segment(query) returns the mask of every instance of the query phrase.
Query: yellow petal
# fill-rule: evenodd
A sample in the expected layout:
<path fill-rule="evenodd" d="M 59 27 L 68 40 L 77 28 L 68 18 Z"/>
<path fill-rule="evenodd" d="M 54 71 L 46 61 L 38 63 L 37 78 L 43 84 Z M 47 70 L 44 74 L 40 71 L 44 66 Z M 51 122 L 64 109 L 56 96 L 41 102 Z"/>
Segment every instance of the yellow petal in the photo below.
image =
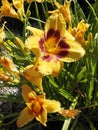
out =
<path fill-rule="evenodd" d="M 62 14 L 65 20 L 68 24 L 71 24 L 71 17 L 70 8 L 70 4 L 72 0 L 69 0 L 67 3 L 66 0 L 64 0 L 64 5 L 59 4 L 56 0 L 54 0 L 54 4 L 56 5 L 58 9 Z"/>
<path fill-rule="evenodd" d="M 23 21 L 23 17 L 25 12 L 24 11 L 24 0 L 12 0 L 13 2 L 14 8 L 16 8 L 19 20 Z"/>
<path fill-rule="evenodd" d="M 27 84 L 24 84 L 22 87 L 22 95 L 26 103 L 27 102 L 29 101 L 29 93 L 33 91 L 32 90 Z"/>
<path fill-rule="evenodd" d="M 47 111 L 44 107 L 42 111 L 41 113 L 41 115 L 40 113 L 37 117 L 36 115 L 36 120 L 37 120 L 43 124 L 45 126 L 46 126 L 47 118 Z"/>
<path fill-rule="evenodd" d="M 41 73 L 38 72 L 36 66 L 30 65 L 31 66 L 27 66 L 24 70 L 23 73 L 25 77 L 26 78 L 31 82 L 37 86 L 41 89 L 42 87 L 42 77 Z"/>
<path fill-rule="evenodd" d="M 81 30 L 82 31 L 78 31 L 75 36 L 76 40 L 83 46 L 85 46 L 84 43 L 85 45 L 84 41 L 85 42 L 84 36 L 85 32 Z"/>
<path fill-rule="evenodd" d="M 66 54 L 64 55 L 66 56 L 64 56 L 58 59 L 65 62 L 73 62 L 78 60 L 84 56 L 85 54 L 85 50 L 84 49 L 79 42 L 77 42 L 73 36 L 68 32 L 66 30 L 65 37 L 65 44 L 66 42 L 69 46 L 69 48 L 65 50 L 65 51 L 69 52 Z M 64 50 L 62 53 L 63 55 L 64 53 L 63 54 Z"/>
<path fill-rule="evenodd" d="M 23 9 L 24 1 L 25 0 L 12 0 L 13 2 L 14 7 L 17 9 Z"/>
<path fill-rule="evenodd" d="M 49 59 L 43 60 L 45 59 L 40 58 L 37 60 L 38 64 L 38 70 L 43 76 L 47 75 L 51 75 L 55 77 L 56 76 L 59 74 L 63 67 L 63 62 L 59 61 L 54 55 L 50 61 L 47 60 Z"/>
<path fill-rule="evenodd" d="M 80 30 L 86 32 L 88 29 L 90 25 L 90 24 L 84 22 L 84 20 L 82 20 L 78 23 L 77 30 Z"/>
<path fill-rule="evenodd" d="M 28 123 L 32 120 L 34 119 L 34 117 L 32 113 L 29 109 L 28 107 L 27 107 L 23 109 L 19 116 L 17 120 L 17 125 L 18 127 L 22 127 Z"/>
<path fill-rule="evenodd" d="M 0 9 L 0 18 L 2 18 L 4 16 L 13 17 L 14 18 L 18 18 L 18 15 L 12 6 L 12 4 L 11 4 L 6 0 L 2 0 L 2 5 Z"/>
<path fill-rule="evenodd" d="M 39 29 L 29 26 L 28 25 L 26 29 L 32 32 L 32 35 L 31 35 L 27 38 L 25 43 L 25 47 L 33 52 L 36 56 L 36 58 L 40 56 L 38 55 L 42 55 L 41 54 L 39 46 L 39 42 L 40 40 L 43 36 L 43 31 Z"/>
<path fill-rule="evenodd" d="M 32 32 L 34 36 L 37 36 L 42 37 L 43 33 L 43 31 L 39 29 L 29 26 L 28 25 L 26 29 Z"/>
<path fill-rule="evenodd" d="M 54 63 L 52 63 L 53 71 L 52 75 L 53 77 L 58 76 L 58 75 L 62 70 L 64 66 L 64 63 L 61 61 L 58 60 Z"/>
<path fill-rule="evenodd" d="M 44 108 L 45 107 L 47 111 L 47 113 L 52 113 L 57 112 L 61 109 L 61 105 L 60 102 L 53 100 L 47 100 L 49 99 L 45 100 Z"/>
<path fill-rule="evenodd" d="M 31 35 L 31 36 L 28 37 L 25 42 L 25 48 L 31 50 L 36 56 L 36 58 L 39 57 L 40 53 L 39 43 L 38 45 L 40 38 L 40 37 L 36 35 L 36 36 Z"/>
<path fill-rule="evenodd" d="M 47 34 L 48 30 L 51 29 L 58 30 L 59 31 L 61 36 L 63 36 L 65 32 L 66 26 L 65 20 L 64 19 L 62 15 L 62 14 L 57 12 L 57 13 L 52 14 L 47 20 L 45 26 L 45 34 Z"/>
<path fill-rule="evenodd" d="M 88 29 L 90 25 L 90 24 L 84 22 L 84 20 L 81 20 L 78 24 L 77 28 L 75 27 L 73 28 L 69 27 L 68 29 L 69 33 L 70 33 L 75 37 L 76 41 L 78 41 L 83 47 L 87 46 L 85 44 L 85 36 L 84 38 L 85 33 Z"/>

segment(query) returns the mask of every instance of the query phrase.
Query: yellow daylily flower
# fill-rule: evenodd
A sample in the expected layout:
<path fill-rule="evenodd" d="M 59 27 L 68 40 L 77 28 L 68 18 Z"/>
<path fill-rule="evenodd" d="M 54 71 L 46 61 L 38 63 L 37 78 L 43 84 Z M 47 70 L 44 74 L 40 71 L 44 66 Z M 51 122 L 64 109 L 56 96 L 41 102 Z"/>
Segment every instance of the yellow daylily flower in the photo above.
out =
<path fill-rule="evenodd" d="M 78 23 L 77 28 L 75 26 L 74 28 L 70 27 L 69 28 L 68 30 L 75 38 L 82 46 L 85 46 L 85 38 L 84 37 L 85 33 L 88 29 L 90 25 L 90 24 L 84 22 L 84 20 L 82 20 Z"/>
<path fill-rule="evenodd" d="M 12 0 L 14 6 L 18 11 L 18 9 L 22 9 L 24 12 L 24 5 L 23 7 L 24 3 L 24 0 Z"/>
<path fill-rule="evenodd" d="M 17 78 L 19 79 L 19 72 L 15 65 L 14 64 L 12 60 L 6 57 L 2 56 L 0 60 L 0 64 L 4 66 L 8 72 L 12 74 Z"/>
<path fill-rule="evenodd" d="M 18 14 L 17 13 L 12 6 L 12 4 L 7 1 L 9 0 L 2 0 L 2 5 L 0 9 L 0 19 L 5 16 L 14 18 L 18 18 Z"/>
<path fill-rule="evenodd" d="M 66 24 L 64 19 L 61 13 L 54 13 L 56 14 L 52 14 L 47 20 L 45 24 L 45 29 L 44 31 L 37 29 L 34 28 L 29 26 L 29 27 L 26 28 L 31 31 L 32 31 L 33 35 L 31 35 L 26 39 L 25 46 L 26 48 L 31 50 L 36 56 L 36 62 L 34 66 L 38 67 L 37 68 L 36 71 L 37 71 L 43 75 L 48 75 L 50 74 L 54 76 L 56 75 L 57 76 L 62 69 L 63 65 L 62 61 L 63 62 L 73 62 L 78 60 L 82 57 L 84 56 L 85 52 L 84 48 L 82 47 L 80 43 L 78 43 L 75 39 L 66 29 Z"/>
<path fill-rule="evenodd" d="M 24 13 L 24 0 L 12 0 L 13 3 L 11 3 L 7 0 L 2 0 L 2 5 L 0 9 L 0 19 L 5 16 L 8 17 L 16 18 L 22 21 L 24 19 L 22 17 Z"/>
<path fill-rule="evenodd" d="M 19 118 L 18 116 L 17 125 L 18 127 L 22 127 L 31 121 L 35 118 L 37 119 L 35 120 L 37 120 L 45 126 L 46 126 L 47 118 L 47 113 L 54 113 L 59 111 L 61 106 L 61 105 L 58 101 L 46 99 L 45 96 L 45 94 L 37 95 L 29 86 L 25 84 L 25 85 L 22 86 L 22 95 L 26 103 L 26 107 L 24 108 L 20 114 Z"/>
<path fill-rule="evenodd" d="M 68 24 L 71 24 L 71 18 L 70 5 L 72 1 L 73 0 L 69 0 L 68 2 L 65 0 L 64 1 L 64 5 L 62 5 L 58 2 L 55 0 L 54 1 L 54 3 L 58 9 L 53 11 L 49 11 L 49 13 L 53 13 L 58 12 L 62 13 L 63 16 L 65 20 Z"/>
<path fill-rule="evenodd" d="M 20 20 L 23 21 L 24 9 L 24 0 L 12 0 L 14 6 L 17 10 L 17 13 Z"/>

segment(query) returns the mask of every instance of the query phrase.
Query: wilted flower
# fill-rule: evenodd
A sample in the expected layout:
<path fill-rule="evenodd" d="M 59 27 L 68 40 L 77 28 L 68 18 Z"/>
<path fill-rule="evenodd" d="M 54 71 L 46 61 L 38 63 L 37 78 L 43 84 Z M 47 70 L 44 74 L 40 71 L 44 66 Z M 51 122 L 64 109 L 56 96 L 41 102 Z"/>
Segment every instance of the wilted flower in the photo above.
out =
<path fill-rule="evenodd" d="M 66 110 L 62 109 L 59 111 L 59 114 L 63 115 L 61 116 L 69 117 L 75 119 L 75 118 L 81 111 L 77 109 L 67 109 L 69 110 L 65 109 Z"/>
<path fill-rule="evenodd" d="M 0 80 L 7 81 L 11 80 L 11 77 L 8 75 L 3 73 L 1 74 L 0 72 Z"/>
<path fill-rule="evenodd" d="M 6 57 L 2 56 L 0 60 L 0 64 L 4 67 L 5 67 L 8 72 L 12 74 L 17 78 L 19 79 L 19 72 L 12 60 Z"/>
<path fill-rule="evenodd" d="M 6 73 L 5 72 L 2 67 L 1 69 L 0 67 L 0 80 L 7 81 L 11 80 L 11 77 Z"/>

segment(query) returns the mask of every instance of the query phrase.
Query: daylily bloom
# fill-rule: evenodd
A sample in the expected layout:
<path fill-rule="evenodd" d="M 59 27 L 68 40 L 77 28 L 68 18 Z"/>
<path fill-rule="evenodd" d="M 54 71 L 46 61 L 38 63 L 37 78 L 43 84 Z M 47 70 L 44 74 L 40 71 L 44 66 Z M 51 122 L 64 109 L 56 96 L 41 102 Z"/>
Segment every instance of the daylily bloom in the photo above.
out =
<path fill-rule="evenodd" d="M 71 28 L 73 27 L 69 27 L 68 31 L 72 34 L 79 43 L 83 46 L 85 46 L 85 38 L 84 37 L 85 33 L 88 29 L 90 25 L 90 24 L 84 22 L 84 20 L 82 20 L 78 23 L 77 28 L 75 27 Z M 88 36 L 89 36 L 89 35 L 88 34 Z"/>
<path fill-rule="evenodd" d="M 28 26 L 27 29 L 31 31 L 33 34 L 28 37 L 25 43 L 26 48 L 30 49 L 36 56 L 36 61 L 34 65 L 36 69 L 36 71 L 44 76 L 46 75 L 50 75 L 57 76 L 62 69 L 63 67 L 63 62 L 73 62 L 78 60 L 82 57 L 84 56 L 85 52 L 84 48 L 82 47 L 80 43 L 78 43 L 75 39 L 66 29 L 66 23 L 61 13 L 55 13 L 50 16 L 46 22 L 45 26 L 45 30 L 44 31 Z M 32 75 L 32 80 L 34 77 L 34 72 L 33 74 L 29 74 L 28 72 L 28 78 L 29 76 L 31 77 Z M 25 76 L 26 78 L 26 73 Z M 26 69 L 25 70 L 26 72 Z"/>
<path fill-rule="evenodd" d="M 63 16 L 65 20 L 68 24 L 71 24 L 71 18 L 70 5 L 72 1 L 73 0 L 69 0 L 68 2 L 65 0 L 64 1 L 64 5 L 62 5 L 58 2 L 55 0 L 54 1 L 54 3 L 58 9 L 53 11 L 49 11 L 49 13 L 53 13 L 58 12 L 62 13 Z"/>
<path fill-rule="evenodd" d="M 47 113 L 54 113 L 59 111 L 61 106 L 61 105 L 58 101 L 46 99 L 45 96 L 45 94 L 38 95 L 27 85 L 23 85 L 22 88 L 22 95 L 26 103 L 26 107 L 24 108 L 20 114 L 19 118 L 18 116 L 17 125 L 19 127 L 21 127 L 25 125 L 31 121 L 35 118 L 45 126 L 46 126 L 47 118 Z"/>
<path fill-rule="evenodd" d="M 0 19 L 5 16 L 8 17 L 16 18 L 22 21 L 22 16 L 24 12 L 24 9 L 23 4 L 24 0 L 13 0 L 13 3 L 11 3 L 7 0 L 2 0 L 1 3 L 2 1 L 2 5 L 0 9 Z M 14 5 L 14 9 L 13 7 Z"/>
<path fill-rule="evenodd" d="M 19 79 L 19 72 L 15 65 L 14 64 L 12 60 L 6 57 L 4 57 L 2 56 L 0 60 L 0 64 L 4 67 L 5 67 L 8 72 L 12 74 L 17 78 Z"/>
<path fill-rule="evenodd" d="M 0 18 L 1 18 L 5 16 L 16 18 L 18 18 L 18 14 L 17 13 L 12 6 L 12 4 L 11 4 L 6 0 L 2 0 L 2 5 L 0 9 Z"/>
<path fill-rule="evenodd" d="M 24 14 L 24 0 L 12 0 L 14 6 L 17 10 L 18 16 L 20 20 L 21 18 L 21 21 Z"/>

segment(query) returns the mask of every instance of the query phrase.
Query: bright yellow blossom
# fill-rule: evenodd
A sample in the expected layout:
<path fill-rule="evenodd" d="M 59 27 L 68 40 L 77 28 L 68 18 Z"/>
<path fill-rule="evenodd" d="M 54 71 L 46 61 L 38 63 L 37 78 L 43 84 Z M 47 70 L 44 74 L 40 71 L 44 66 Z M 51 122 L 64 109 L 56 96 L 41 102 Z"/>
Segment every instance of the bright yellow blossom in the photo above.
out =
<path fill-rule="evenodd" d="M 2 5 L 0 9 L 0 19 L 5 16 L 9 17 L 18 18 L 18 14 L 17 13 L 12 6 L 12 4 L 7 1 L 9 0 L 2 0 Z"/>
<path fill-rule="evenodd" d="M 68 24 L 71 24 L 71 18 L 70 5 L 72 0 L 69 0 L 68 2 L 65 0 L 64 1 L 64 5 L 62 5 L 58 2 L 55 0 L 54 1 L 54 3 L 58 9 L 53 11 L 49 11 L 49 13 L 53 13 L 58 12 L 62 13 L 63 16 L 65 20 Z"/>
<path fill-rule="evenodd" d="M 27 29 L 31 31 L 33 34 L 28 37 L 25 44 L 26 48 L 30 49 L 35 55 L 36 57 L 36 61 L 34 65 L 35 70 L 34 73 L 29 74 L 30 70 L 30 67 L 28 72 L 28 68 L 24 70 L 25 76 L 26 78 L 28 74 L 28 76 L 29 80 L 33 79 L 33 81 L 36 77 L 36 75 L 34 79 L 34 75 L 35 71 L 41 75 L 43 76 L 48 75 L 50 75 L 57 76 L 62 69 L 63 67 L 63 62 L 73 62 L 78 60 L 85 55 L 85 51 L 79 42 L 77 42 L 73 36 L 66 30 L 66 24 L 64 19 L 61 13 L 54 13 L 48 18 L 45 25 L 45 31 L 28 26 Z"/>
<path fill-rule="evenodd" d="M 53 100 L 49 100 L 45 98 L 45 94 L 38 95 L 27 85 L 23 85 L 22 88 L 22 95 L 26 103 L 26 107 L 24 108 L 20 114 L 19 118 L 18 116 L 17 125 L 19 127 L 21 127 L 25 125 L 31 121 L 35 118 L 45 126 L 46 126 L 47 118 L 47 113 L 54 113 L 59 111 L 61 106 L 61 104 L 57 101 Z"/>
<path fill-rule="evenodd" d="M 14 6 L 17 10 L 17 13 L 20 20 L 21 18 L 21 21 L 24 14 L 24 0 L 12 0 Z"/>
<path fill-rule="evenodd" d="M 85 38 L 84 37 L 85 33 L 88 29 L 90 25 L 90 24 L 84 22 L 84 20 L 82 20 L 78 23 L 77 28 L 75 27 L 71 28 L 73 27 L 69 27 L 68 31 L 72 34 L 79 43 L 83 46 L 85 46 Z"/>
<path fill-rule="evenodd" d="M 24 6 L 23 8 L 24 4 L 24 0 L 12 0 L 13 3 L 11 3 L 7 0 L 2 0 L 1 3 L 2 1 L 2 5 L 0 9 L 0 19 L 5 16 L 8 17 L 16 18 L 22 21 L 22 19 L 23 21 L 22 16 L 24 12 Z"/>

